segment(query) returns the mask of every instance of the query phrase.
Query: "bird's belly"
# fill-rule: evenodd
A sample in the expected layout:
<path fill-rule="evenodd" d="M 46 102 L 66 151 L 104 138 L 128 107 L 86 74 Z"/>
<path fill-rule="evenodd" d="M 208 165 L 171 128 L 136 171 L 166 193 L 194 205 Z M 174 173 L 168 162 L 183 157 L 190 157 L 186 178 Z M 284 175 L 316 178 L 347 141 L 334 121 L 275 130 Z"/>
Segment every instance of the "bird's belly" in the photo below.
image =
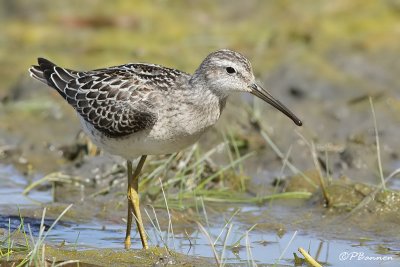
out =
<path fill-rule="evenodd" d="M 115 138 L 111 138 L 104 135 L 96 129 L 90 124 L 82 120 L 83 129 L 93 142 L 96 145 L 100 148 L 111 154 L 120 156 L 127 159 L 133 159 L 143 155 L 152 155 L 169 154 L 177 152 L 195 143 L 204 131 L 200 131 L 192 134 L 187 134 L 183 133 L 170 136 L 164 134 L 157 131 L 141 131 L 127 136 Z"/>

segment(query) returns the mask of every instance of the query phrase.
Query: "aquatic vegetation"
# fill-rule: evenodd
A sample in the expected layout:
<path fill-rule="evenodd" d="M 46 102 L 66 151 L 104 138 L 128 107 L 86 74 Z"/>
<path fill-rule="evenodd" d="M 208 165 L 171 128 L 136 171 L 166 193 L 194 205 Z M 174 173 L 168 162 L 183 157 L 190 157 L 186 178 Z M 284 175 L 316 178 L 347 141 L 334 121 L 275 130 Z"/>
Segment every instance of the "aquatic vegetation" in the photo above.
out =
<path fill-rule="evenodd" d="M 76 1 L 60 2 L 15 0 L 0 2 L 0 21 L 3 27 L 0 50 L 0 170 L 1 220 L 0 256 L 2 261 L 20 255 L 17 261 L 30 260 L 27 256 L 34 248 L 26 222 L 31 223 L 34 240 L 38 245 L 43 201 L 46 208 L 46 216 L 53 219 L 43 223 L 49 227 L 70 202 L 76 203 L 57 224 L 76 232 L 65 242 L 47 237 L 35 252 L 33 263 L 43 263 L 43 250 L 49 266 L 75 260 L 89 259 L 93 265 L 104 254 L 108 260 L 153 257 L 152 263 L 168 264 L 174 251 L 208 256 L 207 262 L 226 264 L 237 263 L 250 266 L 257 264 L 304 264 L 304 255 L 296 251 L 301 246 L 322 265 L 340 265 L 338 247 L 382 256 L 398 257 L 399 221 L 399 157 L 400 145 L 398 141 L 400 70 L 398 55 L 399 4 L 395 1 L 356 0 L 352 1 L 230 1 L 157 1 Z M 202 58 L 211 51 L 220 48 L 230 48 L 240 51 L 252 60 L 259 81 L 297 110 L 305 120 L 304 128 L 296 135 L 276 113 L 248 99 L 245 108 L 247 112 L 237 112 L 239 102 L 232 98 L 219 125 L 196 146 L 181 153 L 162 157 L 151 157 L 145 168 L 140 185 L 150 227 L 146 229 L 156 245 L 164 246 L 147 255 L 134 251 L 127 253 L 114 249 L 101 249 L 100 238 L 93 241 L 89 250 L 80 243 L 86 233 L 103 234 L 108 242 L 119 238 L 120 232 L 96 222 L 121 223 L 125 215 L 124 167 L 95 150 L 84 140 L 71 138 L 78 133 L 79 124 L 74 116 L 53 93 L 27 79 L 26 70 L 37 55 L 45 56 L 63 64 L 84 70 L 94 66 L 101 67 L 139 61 L 154 62 L 191 72 Z M 32 206 L 21 206 L 21 217 L 17 211 L 17 205 L 7 203 L 4 199 L 17 194 Z M 4 216 L 23 219 L 23 225 L 10 226 Z M 89 220 L 92 232 L 69 223 L 83 224 Z M 196 222 L 204 227 L 214 245 L 215 251 Z M 97 171 L 76 173 L 94 166 Z M 46 198 L 38 200 L 35 196 L 45 194 Z M 197 260 L 191 256 L 180 262 Z M 369 100 L 371 96 L 373 101 L 373 114 Z M 38 226 L 35 230 L 31 218 Z M 24 187 L 26 195 L 20 196 Z M 53 262 L 53 256 L 60 260 Z"/>

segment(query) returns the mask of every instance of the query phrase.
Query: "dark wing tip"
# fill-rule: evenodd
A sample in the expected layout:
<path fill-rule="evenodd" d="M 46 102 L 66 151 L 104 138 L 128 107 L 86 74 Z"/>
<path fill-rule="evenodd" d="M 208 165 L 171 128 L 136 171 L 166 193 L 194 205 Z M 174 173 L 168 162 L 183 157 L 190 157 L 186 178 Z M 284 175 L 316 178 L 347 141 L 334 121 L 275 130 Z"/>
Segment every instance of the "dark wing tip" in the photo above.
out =
<path fill-rule="evenodd" d="M 37 60 L 39 65 L 43 70 L 46 69 L 51 68 L 57 65 L 52 62 L 44 58 L 40 57 L 39 56 Z"/>

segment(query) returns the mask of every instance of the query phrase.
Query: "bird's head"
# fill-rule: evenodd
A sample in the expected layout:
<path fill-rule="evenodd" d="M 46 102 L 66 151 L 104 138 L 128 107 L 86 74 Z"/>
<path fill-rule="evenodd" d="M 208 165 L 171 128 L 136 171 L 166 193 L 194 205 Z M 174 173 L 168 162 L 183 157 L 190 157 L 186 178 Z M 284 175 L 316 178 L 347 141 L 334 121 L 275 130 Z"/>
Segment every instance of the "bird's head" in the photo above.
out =
<path fill-rule="evenodd" d="M 212 53 L 207 56 L 196 71 L 192 78 L 194 80 L 198 83 L 202 83 L 201 86 L 209 89 L 219 96 L 225 98 L 233 92 L 248 92 L 258 97 L 276 108 L 293 120 L 296 125 L 301 126 L 302 122 L 286 107 L 282 103 L 276 99 L 267 91 L 257 84 L 252 69 L 251 64 L 247 58 L 240 54 L 231 50 L 223 49 Z"/>

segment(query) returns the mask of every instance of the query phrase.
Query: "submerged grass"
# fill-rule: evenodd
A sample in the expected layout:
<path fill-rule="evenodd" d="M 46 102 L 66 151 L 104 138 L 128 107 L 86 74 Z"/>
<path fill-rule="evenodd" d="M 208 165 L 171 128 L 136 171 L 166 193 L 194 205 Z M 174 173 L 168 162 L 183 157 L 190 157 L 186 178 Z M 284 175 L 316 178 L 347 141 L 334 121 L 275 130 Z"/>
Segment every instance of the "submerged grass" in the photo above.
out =
<path fill-rule="evenodd" d="M 28 228 L 30 233 L 31 241 L 33 245 L 33 250 L 28 253 L 27 257 L 23 260 L 24 264 L 28 262 L 28 266 L 32 265 L 33 264 L 36 266 L 44 266 L 45 264 L 45 260 L 44 256 L 45 252 L 45 246 L 44 242 L 47 236 L 57 223 L 63 216 L 72 206 L 72 204 L 71 204 L 65 208 L 63 212 L 59 215 L 49 228 L 50 229 L 45 229 L 44 222 L 44 220 L 46 212 L 46 208 L 44 208 L 42 217 L 41 222 L 39 234 L 36 240 L 33 236 L 31 229 L 30 231 L 30 227 L 28 224 Z M 41 256 L 40 254 L 40 250 L 43 250 L 41 251 Z"/>
<path fill-rule="evenodd" d="M 39 267 L 46 266 L 53 267 L 70 266 L 154 266 L 164 259 L 174 266 L 188 266 L 189 263 L 194 266 L 206 266 L 210 264 L 206 259 L 196 258 L 191 258 L 181 254 L 171 251 L 168 246 L 168 235 L 164 248 L 152 248 L 145 250 L 116 251 L 104 249 L 78 251 L 75 244 L 75 248 L 54 246 L 46 244 L 46 240 L 49 234 L 59 221 L 72 206 L 71 204 L 61 212 L 48 228 L 45 224 L 46 208 L 43 209 L 40 226 L 38 233 L 34 233 L 29 225 L 25 225 L 22 216 L 20 226 L 12 234 L 10 229 L 7 236 L 4 240 L 0 240 L 0 266 L 16 266 L 14 267 L 29 266 Z M 23 233 L 26 244 L 19 245 L 13 238 L 14 233 L 20 231 Z M 160 225 L 157 222 L 158 226 L 154 226 L 160 233 L 160 237 L 162 232 Z M 28 227 L 27 233 L 23 230 Z M 174 239 L 173 229 L 171 234 Z M 157 216 L 155 212 L 156 219 L 157 221 Z"/>
<path fill-rule="evenodd" d="M 16 230 L 12 232 L 11 231 L 11 219 L 9 219 L 8 231 L 4 239 L 0 240 L 0 259 L 5 259 L 8 261 L 13 254 L 15 253 L 24 252 L 24 253 L 29 251 L 30 249 L 30 244 L 28 238 L 28 236 L 25 230 L 24 224 L 24 220 L 19 210 L 20 223 Z M 16 242 L 16 241 L 13 237 L 22 235 L 23 237 L 23 241 L 25 242 Z"/>
<path fill-rule="evenodd" d="M 294 240 L 297 234 L 297 231 L 295 231 L 292 236 L 285 248 L 284 248 L 282 252 L 274 264 L 274 266 L 282 259 L 285 254 L 287 250 Z"/>
<path fill-rule="evenodd" d="M 56 264 L 54 261 L 50 264 L 45 256 L 46 250 L 44 242 L 48 235 L 61 218 L 72 206 L 71 204 L 56 218 L 48 229 L 45 229 L 44 221 L 45 221 L 46 208 L 44 208 L 41 219 L 40 228 L 37 238 L 36 236 L 35 238 L 29 224 L 25 226 L 23 217 L 20 213 L 20 224 L 16 230 L 12 233 L 9 225 L 8 235 L 7 235 L 6 240 L 0 240 L 0 264 L 3 260 L 7 262 L 11 260 L 13 266 L 19 267 L 20 266 L 61 266 L 64 264 L 75 263 L 77 262 L 73 260 L 66 262 Z M 21 244 L 18 238 L 12 239 L 13 235 L 16 235 L 21 233 L 25 242 Z M 25 228 L 28 228 L 28 234 L 25 229 Z"/>
<path fill-rule="evenodd" d="M 214 240 L 213 241 L 213 236 L 200 222 L 196 222 L 200 231 L 205 237 L 207 239 L 213 254 L 216 265 L 220 267 L 227 265 L 227 258 L 225 258 L 227 249 L 234 250 L 241 247 L 242 240 L 245 240 L 245 247 L 247 256 L 246 261 L 248 266 L 256 266 L 253 256 L 251 247 L 251 243 L 249 237 L 249 233 L 255 228 L 257 224 L 254 225 L 247 230 L 235 241 L 229 244 L 231 238 L 230 237 L 233 227 L 232 218 L 238 213 L 237 209 L 228 220 Z M 225 231 L 225 235 L 223 239 L 221 238 Z"/>

